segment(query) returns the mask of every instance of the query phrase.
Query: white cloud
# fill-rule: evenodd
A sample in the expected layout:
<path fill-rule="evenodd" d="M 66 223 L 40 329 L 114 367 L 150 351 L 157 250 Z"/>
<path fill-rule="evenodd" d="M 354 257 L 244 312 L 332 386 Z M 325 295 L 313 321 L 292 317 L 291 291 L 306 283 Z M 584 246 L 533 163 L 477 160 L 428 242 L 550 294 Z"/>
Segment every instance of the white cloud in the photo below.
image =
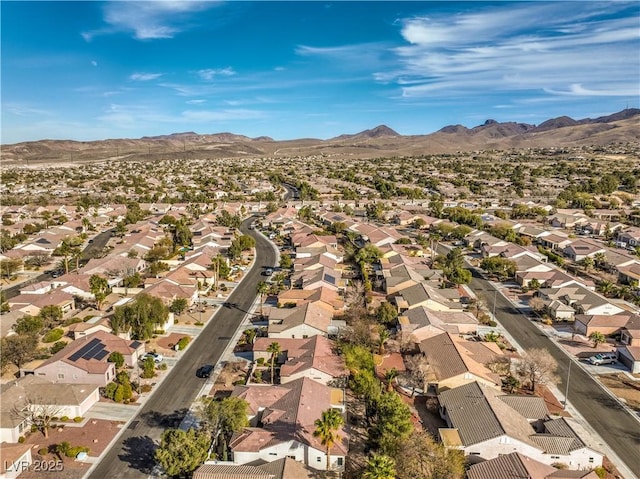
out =
<path fill-rule="evenodd" d="M 194 105 L 206 103 L 206 100 L 202 99 L 192 99 L 194 100 L 190 100 L 186 101 L 187 104 Z"/>
<path fill-rule="evenodd" d="M 164 75 L 162 74 L 164 73 L 135 73 L 129 76 L 130 79 L 136 81 L 148 81 L 156 79 Z"/>
<path fill-rule="evenodd" d="M 219 69 L 204 69 L 197 71 L 198 76 L 203 80 L 210 81 L 217 77 L 226 77 L 235 75 L 236 73 L 233 68 L 229 67 Z"/>
<path fill-rule="evenodd" d="M 472 96 L 480 93 L 501 95 L 508 92 L 531 91 L 553 95 L 594 96 L 628 96 L 637 90 L 639 64 L 638 52 L 637 18 L 624 17 L 614 18 L 615 9 L 625 10 L 629 4 L 611 4 L 608 11 L 597 4 L 566 2 L 502 4 L 497 6 L 483 7 L 478 11 L 453 15 L 412 18 L 399 21 L 402 26 L 401 35 L 408 43 L 393 50 L 397 61 L 396 67 L 374 73 L 374 80 L 383 83 L 395 83 L 401 88 L 403 98 L 458 96 Z"/>
<path fill-rule="evenodd" d="M 209 1 L 205 2 L 161 0 L 163 1 L 127 1 L 107 2 L 103 7 L 104 21 L 109 26 L 95 30 L 81 33 L 85 41 L 91 41 L 95 36 L 122 32 L 131 33 L 137 40 L 145 40 L 171 38 L 191 25 L 190 18 L 192 14 L 208 9 L 219 4 L 219 2 Z"/>

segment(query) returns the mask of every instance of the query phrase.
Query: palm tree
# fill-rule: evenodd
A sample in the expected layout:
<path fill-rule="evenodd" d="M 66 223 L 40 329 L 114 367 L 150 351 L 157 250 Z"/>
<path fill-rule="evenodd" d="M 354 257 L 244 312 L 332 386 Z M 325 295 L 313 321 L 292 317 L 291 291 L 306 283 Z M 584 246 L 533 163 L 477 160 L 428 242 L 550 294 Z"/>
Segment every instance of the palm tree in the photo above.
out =
<path fill-rule="evenodd" d="M 326 457 L 327 459 L 326 470 L 330 470 L 330 451 L 333 445 L 342 438 L 337 433 L 338 429 L 344 424 L 344 420 L 340 412 L 336 409 L 329 409 L 322 412 L 321 418 L 316 420 L 314 423 L 316 427 L 313 433 L 313 436 L 320 439 L 322 445 L 326 446 Z"/>
<path fill-rule="evenodd" d="M 395 460 L 388 456 L 374 454 L 367 462 L 365 471 L 363 475 L 363 479 L 395 479 L 396 475 L 395 464 Z"/>
<path fill-rule="evenodd" d="M 603 295 L 608 297 L 610 295 L 614 292 L 615 288 L 615 286 L 612 282 L 608 281 L 602 281 L 602 282 L 598 284 L 598 289 Z"/>
<path fill-rule="evenodd" d="M 387 389 L 389 392 L 393 391 L 393 382 L 394 380 L 398 375 L 399 374 L 396 368 L 391 368 L 385 372 L 385 379 L 387 382 Z"/>
<path fill-rule="evenodd" d="M 270 289 L 270 288 L 269 284 L 264 281 L 260 281 L 257 286 L 257 293 L 260 294 L 260 313 L 262 317 L 263 315 L 263 311 L 264 295 L 268 293 Z"/>
<path fill-rule="evenodd" d="M 83 254 L 83 250 L 79 246 L 75 246 L 71 248 L 70 255 L 75 261 L 75 264 L 76 274 L 79 274 L 79 264 Z"/>
<path fill-rule="evenodd" d="M 600 252 L 595 254 L 593 258 L 594 260 L 595 267 L 599 269 L 603 269 L 606 264 L 606 254 L 602 252 Z"/>
<path fill-rule="evenodd" d="M 606 338 L 604 334 L 603 333 L 598 331 L 594 331 L 589 335 L 589 339 L 593 342 L 593 347 L 595 348 L 600 344 L 606 342 Z"/>
<path fill-rule="evenodd" d="M 270 353 L 271 353 L 271 384 L 274 384 L 274 364 L 277 357 L 280 353 L 281 351 L 281 347 L 279 343 L 275 342 L 273 342 L 267 347 L 266 351 Z"/>
<path fill-rule="evenodd" d="M 385 351 L 385 344 L 390 337 L 390 333 L 389 332 L 385 327 L 381 326 L 379 330 L 379 353 L 380 355 L 384 355 Z"/>

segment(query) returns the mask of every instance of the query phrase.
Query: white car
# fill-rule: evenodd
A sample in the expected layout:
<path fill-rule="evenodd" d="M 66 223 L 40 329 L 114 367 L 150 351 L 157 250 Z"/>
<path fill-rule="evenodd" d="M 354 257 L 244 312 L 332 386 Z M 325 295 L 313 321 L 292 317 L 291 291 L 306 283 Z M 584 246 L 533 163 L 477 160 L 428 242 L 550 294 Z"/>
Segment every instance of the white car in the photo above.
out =
<path fill-rule="evenodd" d="M 588 361 L 593 365 L 612 364 L 617 361 L 617 357 L 616 353 L 610 352 L 612 353 L 598 353 L 593 356 L 589 357 Z"/>
<path fill-rule="evenodd" d="M 152 352 L 148 352 L 143 355 L 140 360 L 143 362 L 148 358 L 152 358 L 155 363 L 161 363 L 164 359 L 163 355 L 156 353 Z"/>

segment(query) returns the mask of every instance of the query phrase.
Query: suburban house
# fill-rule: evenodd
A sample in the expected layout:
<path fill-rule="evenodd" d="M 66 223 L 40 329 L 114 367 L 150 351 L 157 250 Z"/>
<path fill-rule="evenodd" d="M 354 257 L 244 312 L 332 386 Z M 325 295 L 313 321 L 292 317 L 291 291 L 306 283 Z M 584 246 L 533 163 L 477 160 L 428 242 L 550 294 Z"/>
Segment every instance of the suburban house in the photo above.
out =
<path fill-rule="evenodd" d="M 448 333 L 444 333 L 439 335 L 423 340 L 419 346 L 433 372 L 433 376 L 428 382 L 428 394 L 436 395 L 443 391 L 455 388 L 468 383 L 476 381 L 484 386 L 500 389 L 501 385 L 501 379 L 498 374 L 492 372 L 484 365 L 502 356 L 502 352 L 495 343 L 470 342 Z"/>
<path fill-rule="evenodd" d="M 48 306 L 59 306 L 64 314 L 68 313 L 75 308 L 75 302 L 72 294 L 59 290 L 53 290 L 43 294 L 21 294 L 8 300 L 8 303 L 12 311 L 16 310 L 33 316 L 38 315 L 43 307 Z"/>
<path fill-rule="evenodd" d="M 341 389 L 331 388 L 308 378 L 301 378 L 285 384 L 264 386 L 236 386 L 231 395 L 248 401 L 250 426 L 232 437 L 230 444 L 234 464 L 246 464 L 257 460 L 272 461 L 288 457 L 317 470 L 326 470 L 327 460 L 325 447 L 312 435 L 315 428 L 314 422 L 321 417 L 323 411 L 334 408 L 345 410 L 344 394 Z M 330 451 L 330 469 L 335 470 L 343 470 L 347 453 L 348 437 L 341 428 L 337 433 L 342 439 L 335 442 Z"/>
<path fill-rule="evenodd" d="M 55 415 L 59 417 L 66 416 L 71 418 L 84 416 L 87 411 L 100 399 L 99 386 L 95 384 L 65 384 L 55 383 L 34 375 L 28 375 L 1 385 L 0 390 L 3 399 L 0 405 L 0 442 L 18 442 L 19 437 L 31 426 L 28 421 L 14 414 L 14 408 L 20 408 L 27 407 L 27 401 L 35 406 L 49 406 L 56 411 Z"/>
<path fill-rule="evenodd" d="M 399 328 L 404 338 L 413 337 L 417 343 L 429 337 L 439 335 L 446 331 L 455 335 L 471 335 L 477 333 L 478 321 L 471 313 L 464 311 L 435 311 L 423 306 L 408 310 L 397 318 Z"/>
<path fill-rule="evenodd" d="M 115 378 L 115 363 L 106 361 L 110 354 L 117 351 L 123 355 L 126 365 L 133 367 L 137 364 L 139 358 L 144 352 L 144 342 L 127 340 L 103 331 L 98 332 L 74 341 L 33 370 L 35 375 L 53 382 L 73 384 L 97 384 L 103 387 Z"/>
<path fill-rule="evenodd" d="M 332 306 L 322 301 L 313 301 L 294 308 L 271 308 L 269 312 L 267 333 L 269 338 L 305 338 L 317 335 L 323 335 L 334 334 L 338 332 L 331 329 L 334 310 Z"/>
<path fill-rule="evenodd" d="M 271 338 L 258 338 L 253 345 L 253 359 L 263 358 L 267 360 L 272 356 L 267 350 L 271 343 L 276 342 L 280 345 L 281 353 L 277 361 L 280 366 L 280 380 L 282 385 L 301 378 L 306 377 L 326 385 L 330 381 L 337 377 L 348 376 L 348 371 L 345 366 L 343 358 L 334 351 L 335 343 L 323 336 L 316 335 L 305 339 L 283 339 L 275 341 Z"/>
<path fill-rule="evenodd" d="M 635 314 L 631 317 L 627 323 L 622 329 L 620 335 L 620 342 L 623 344 L 617 348 L 619 361 L 629 368 L 634 375 L 640 373 L 640 315 Z"/>
<path fill-rule="evenodd" d="M 448 290 L 458 296 L 458 301 L 454 301 L 455 297 L 452 298 L 445 296 L 447 290 L 440 289 L 435 285 L 431 285 L 424 281 L 398 291 L 395 296 L 391 298 L 390 302 L 396 306 L 399 313 L 401 314 L 406 311 L 415 308 L 423 306 L 429 309 L 439 311 L 459 311 L 463 309 L 463 305 L 459 301 L 459 295 L 456 290 Z"/>
<path fill-rule="evenodd" d="M 587 336 L 596 331 L 600 332 L 605 335 L 611 335 L 619 333 L 628 323 L 633 313 L 626 312 L 612 315 L 576 315 L 575 317 L 574 328 L 577 333 Z"/>
<path fill-rule="evenodd" d="M 315 475 L 314 471 L 303 464 L 287 457 L 270 462 L 260 461 L 256 461 L 250 465 L 237 465 L 232 463 L 220 464 L 219 462 L 209 463 L 207 462 L 194 471 L 193 475 L 193 479 L 313 479 Z"/>
<path fill-rule="evenodd" d="M 564 463 L 571 469 L 589 469 L 602 465 L 603 454 L 586 446 L 576 433 L 567 418 L 550 419 L 542 398 L 538 398 L 538 407 L 532 409 L 527 397 L 527 402 L 520 404 L 518 397 L 506 395 L 497 389 L 481 385 L 477 382 L 472 382 L 443 392 L 438 395 L 441 417 L 448 423 L 448 429 L 440 429 L 440 436 L 446 446 L 463 450 L 466 455 L 478 456 L 484 459 L 492 459 L 515 452 L 529 457 L 544 464 Z M 538 426 L 537 430 L 533 427 L 532 422 Z"/>
<path fill-rule="evenodd" d="M 619 232 L 616 238 L 616 241 L 621 244 L 624 244 L 625 246 L 634 248 L 635 247 L 640 246 L 640 227 L 632 227 L 624 231 Z"/>
<path fill-rule="evenodd" d="M 563 250 L 563 254 L 571 260 L 578 263 L 588 257 L 592 258 L 599 253 L 605 253 L 606 249 L 601 244 L 584 240 L 576 240 L 567 245 Z"/>
<path fill-rule="evenodd" d="M 539 297 L 543 299 L 547 308 L 551 309 L 553 301 L 556 301 L 572 308 L 576 314 L 589 315 L 613 315 L 621 313 L 625 310 L 614 304 L 602 296 L 594 292 L 579 284 L 569 286 L 560 288 L 546 288 L 540 289 L 537 293 Z M 558 319 L 571 319 L 573 318 L 558 317 Z"/>
<path fill-rule="evenodd" d="M 30 444 L 13 444 L 5 442 L 0 442 L 0 457 L 2 457 L 2 463 L 0 466 L 0 479 L 15 479 L 31 465 L 33 461 L 31 453 L 32 445 Z"/>
<path fill-rule="evenodd" d="M 489 460 L 471 465 L 467 472 L 467 479 L 513 479 L 517 478 L 536 479 L 598 479 L 596 472 L 590 469 L 577 471 L 578 470 L 557 469 L 551 466 L 535 460 L 518 452 L 514 452 Z"/>

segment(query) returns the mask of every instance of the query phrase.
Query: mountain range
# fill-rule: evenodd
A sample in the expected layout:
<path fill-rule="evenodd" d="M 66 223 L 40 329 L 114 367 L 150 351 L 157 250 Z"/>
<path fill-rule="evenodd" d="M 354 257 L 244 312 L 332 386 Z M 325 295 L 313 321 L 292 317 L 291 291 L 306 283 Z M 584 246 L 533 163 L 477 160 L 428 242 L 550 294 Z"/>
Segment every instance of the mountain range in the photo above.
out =
<path fill-rule="evenodd" d="M 186 132 L 135 139 L 113 139 L 83 142 L 68 140 L 44 140 L 6 145 L 2 145 L 2 161 L 5 165 L 125 159 L 140 160 L 193 158 L 220 158 L 278 156 L 283 157 L 316 155 L 349 154 L 357 157 L 406 156 L 482 150 L 546 147 L 567 147 L 587 145 L 604 145 L 640 141 L 640 109 L 626 109 L 613 114 L 593 119 L 576 120 L 566 116 L 549 119 L 538 125 L 490 120 L 472 128 L 461 125 L 449 125 L 431 134 L 404 136 L 384 124 L 355 134 L 345 134 L 325 140 L 311 138 L 280 141 L 264 136 L 253 138 L 231 133 L 200 134 L 193 132 Z"/>

